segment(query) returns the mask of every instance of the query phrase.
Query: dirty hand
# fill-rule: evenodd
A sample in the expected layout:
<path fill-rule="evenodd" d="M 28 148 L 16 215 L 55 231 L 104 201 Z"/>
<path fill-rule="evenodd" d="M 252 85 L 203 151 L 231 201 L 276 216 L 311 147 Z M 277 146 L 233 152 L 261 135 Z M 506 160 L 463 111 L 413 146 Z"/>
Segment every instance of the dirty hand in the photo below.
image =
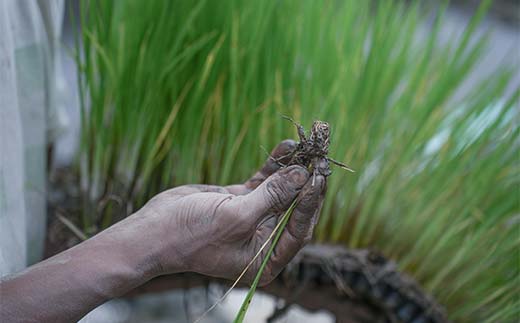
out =
<path fill-rule="evenodd" d="M 274 159 L 286 156 L 295 148 L 295 141 L 287 140 L 279 144 L 272 152 L 273 159 L 269 157 L 262 169 L 244 184 L 227 186 L 189 185 L 174 188 L 161 193 L 148 202 L 144 207 L 126 221 L 126 226 L 131 226 L 133 221 L 140 228 L 146 228 L 140 236 L 146 235 L 151 242 L 157 274 L 163 274 L 184 271 L 190 271 L 221 278 L 236 279 L 240 273 L 251 260 L 271 233 L 280 218 L 299 193 L 301 199 L 295 209 L 275 249 L 265 270 L 260 283 L 265 284 L 271 281 L 292 258 L 310 239 L 319 215 L 325 192 L 326 180 L 321 174 L 315 178 L 313 186 L 309 173 L 305 168 L 294 165 L 282 169 Z M 247 282 L 251 282 L 263 258 L 262 254 L 250 268 L 244 279 Z M 282 158 L 280 162 L 288 162 Z"/>
<path fill-rule="evenodd" d="M 313 186 L 307 170 L 299 166 L 291 166 L 281 169 L 273 159 L 269 159 L 260 171 L 244 184 L 223 187 L 203 185 L 191 185 L 178 187 L 159 194 L 137 212 L 93 237 L 57 255 L 32 266 L 19 274 L 1 278 L 2 304 L 0 308 L 0 322 L 68 322 L 77 321 L 95 307 L 112 298 L 121 296 L 156 276 L 171 273 L 190 271 L 221 278 L 236 279 L 270 235 L 280 217 L 299 193 L 299 201 L 264 271 L 260 284 L 270 282 L 297 252 L 311 237 L 313 228 L 317 221 L 325 190 L 325 177 L 317 175 Z M 283 141 L 273 152 L 274 159 L 288 154 L 295 146 L 294 141 Z M 244 280 L 250 283 L 261 262 L 262 256 L 251 266 Z"/>

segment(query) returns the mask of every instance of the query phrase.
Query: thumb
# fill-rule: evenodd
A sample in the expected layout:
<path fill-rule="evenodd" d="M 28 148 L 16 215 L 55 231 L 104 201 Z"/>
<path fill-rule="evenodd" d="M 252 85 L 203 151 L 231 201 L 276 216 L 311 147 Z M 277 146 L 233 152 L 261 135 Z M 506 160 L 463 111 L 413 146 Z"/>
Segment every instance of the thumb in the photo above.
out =
<path fill-rule="evenodd" d="M 285 168 L 275 173 L 269 177 L 253 191 L 243 197 L 243 202 L 248 211 L 247 213 L 249 217 L 259 220 L 265 216 L 277 212 L 281 212 L 287 209 L 309 179 L 309 172 L 303 167 L 297 165 L 293 165 Z"/>

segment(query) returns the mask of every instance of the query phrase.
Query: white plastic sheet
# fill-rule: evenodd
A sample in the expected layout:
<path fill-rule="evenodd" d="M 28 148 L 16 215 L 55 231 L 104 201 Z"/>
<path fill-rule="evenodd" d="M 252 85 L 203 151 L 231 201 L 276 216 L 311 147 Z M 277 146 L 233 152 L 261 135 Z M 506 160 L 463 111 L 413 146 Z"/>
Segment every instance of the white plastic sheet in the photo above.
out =
<path fill-rule="evenodd" d="M 48 141 L 54 139 L 59 130 L 64 128 L 67 121 L 65 116 L 62 97 L 67 93 L 61 72 L 59 48 L 64 7 L 64 0 L 0 0 L 0 276 L 15 272 L 40 259 L 42 255 L 46 220 L 46 149 Z"/>

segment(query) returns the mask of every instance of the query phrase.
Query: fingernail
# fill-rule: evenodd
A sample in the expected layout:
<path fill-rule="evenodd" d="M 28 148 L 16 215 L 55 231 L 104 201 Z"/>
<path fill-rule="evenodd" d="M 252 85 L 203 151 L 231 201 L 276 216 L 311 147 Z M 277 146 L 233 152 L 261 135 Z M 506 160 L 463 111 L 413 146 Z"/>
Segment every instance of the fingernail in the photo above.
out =
<path fill-rule="evenodd" d="M 281 157 L 288 154 L 289 153 L 295 149 L 296 145 L 295 141 L 288 139 L 283 141 L 275 148 L 275 149 L 272 153 L 273 156 L 277 157 Z M 288 159 L 286 158 L 290 156 L 285 156 L 287 157 L 283 159 Z"/>
<path fill-rule="evenodd" d="M 295 141 L 290 139 L 285 139 L 287 140 L 282 141 L 281 145 L 282 149 L 283 150 L 287 152 L 291 151 L 296 147 L 296 143 Z"/>
<path fill-rule="evenodd" d="M 297 167 L 292 168 L 288 174 L 288 179 L 292 182 L 299 186 L 303 186 L 307 181 L 309 176 L 307 170 L 306 170 L 302 167 Z"/>

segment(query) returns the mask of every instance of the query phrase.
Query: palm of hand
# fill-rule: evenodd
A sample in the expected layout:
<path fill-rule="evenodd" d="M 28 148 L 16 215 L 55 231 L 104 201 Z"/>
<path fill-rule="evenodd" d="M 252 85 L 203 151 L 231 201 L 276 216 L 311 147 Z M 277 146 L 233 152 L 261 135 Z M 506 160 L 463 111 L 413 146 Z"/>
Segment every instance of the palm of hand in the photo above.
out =
<path fill-rule="evenodd" d="M 281 270 L 303 245 L 309 241 L 318 218 L 325 191 L 325 178 L 319 175 L 315 180 L 314 186 L 310 184 L 308 171 L 300 166 L 292 166 L 281 169 L 276 159 L 289 153 L 295 146 L 294 140 L 286 140 L 276 147 L 260 171 L 243 184 L 224 186 L 202 185 L 185 185 L 168 190 L 154 197 L 143 209 L 150 211 L 161 222 L 163 251 L 159 253 L 159 264 L 163 273 L 172 272 L 171 264 L 177 262 L 180 254 L 184 271 L 192 271 L 211 276 L 234 280 L 251 260 L 271 234 L 278 220 L 299 193 L 303 196 L 277 245 L 262 277 L 261 284 L 269 283 Z M 246 282 L 251 282 L 263 258 L 259 256 L 244 278 Z M 172 239 L 168 238 L 173 234 L 178 235 Z"/>

